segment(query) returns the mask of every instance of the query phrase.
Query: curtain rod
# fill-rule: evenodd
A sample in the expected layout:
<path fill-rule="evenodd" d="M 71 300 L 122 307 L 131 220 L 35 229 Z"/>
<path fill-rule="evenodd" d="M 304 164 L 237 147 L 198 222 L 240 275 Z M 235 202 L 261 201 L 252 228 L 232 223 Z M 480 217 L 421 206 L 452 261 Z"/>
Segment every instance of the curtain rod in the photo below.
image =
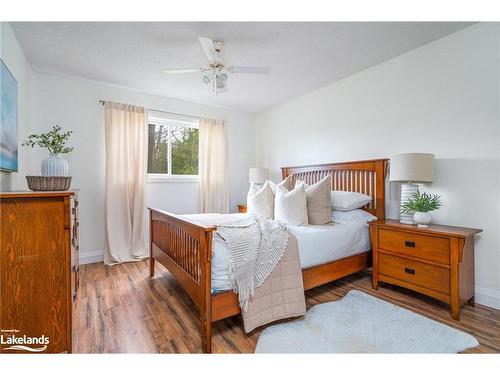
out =
<path fill-rule="evenodd" d="M 174 112 L 170 112 L 161 110 L 152 109 L 148 108 L 144 108 L 149 111 L 150 111 L 163 113 L 175 115 L 200 119 L 200 117 L 198 116 L 188 115 Z M 107 102 L 103 100 L 99 100 L 99 104 L 100 103 L 103 105 Z"/>

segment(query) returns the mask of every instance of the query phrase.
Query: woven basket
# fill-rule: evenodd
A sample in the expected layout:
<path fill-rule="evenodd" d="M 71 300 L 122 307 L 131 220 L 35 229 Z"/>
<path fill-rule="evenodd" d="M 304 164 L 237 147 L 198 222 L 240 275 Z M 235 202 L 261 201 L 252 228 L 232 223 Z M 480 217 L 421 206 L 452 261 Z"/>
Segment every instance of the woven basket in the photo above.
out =
<path fill-rule="evenodd" d="M 29 189 L 33 191 L 64 191 L 70 189 L 71 181 L 72 177 L 54 176 L 26 176 L 27 181 Z"/>

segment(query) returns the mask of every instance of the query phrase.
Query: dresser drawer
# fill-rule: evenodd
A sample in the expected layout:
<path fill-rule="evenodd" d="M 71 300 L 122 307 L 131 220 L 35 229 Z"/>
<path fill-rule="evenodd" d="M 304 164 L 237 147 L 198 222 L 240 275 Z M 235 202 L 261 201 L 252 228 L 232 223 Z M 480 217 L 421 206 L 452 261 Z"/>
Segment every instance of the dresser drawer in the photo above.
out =
<path fill-rule="evenodd" d="M 378 248 L 395 252 L 414 257 L 436 262 L 446 265 L 450 265 L 450 260 L 449 239 L 445 238 L 429 236 L 401 231 L 380 228 L 378 231 Z"/>
<path fill-rule="evenodd" d="M 391 255 L 379 253 L 379 267 L 378 269 L 379 273 L 405 281 L 425 288 L 434 290 L 448 295 L 450 291 L 450 273 L 448 269 L 442 267 L 430 265 L 428 264 Z"/>

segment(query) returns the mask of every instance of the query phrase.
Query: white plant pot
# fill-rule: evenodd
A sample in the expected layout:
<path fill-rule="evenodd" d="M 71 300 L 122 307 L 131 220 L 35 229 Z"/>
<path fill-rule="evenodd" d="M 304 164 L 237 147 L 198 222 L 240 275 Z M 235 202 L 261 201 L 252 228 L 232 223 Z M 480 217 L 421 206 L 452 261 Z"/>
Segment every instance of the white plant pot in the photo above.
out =
<path fill-rule="evenodd" d="M 42 161 L 41 168 L 42 176 L 68 176 L 68 171 L 69 167 L 68 163 L 65 158 L 62 157 L 58 154 L 50 154 L 50 156 Z"/>
<path fill-rule="evenodd" d="M 428 224 L 431 222 L 432 218 L 430 213 L 426 212 L 416 212 L 413 217 L 414 221 L 418 224 L 418 227 L 428 227 Z"/>

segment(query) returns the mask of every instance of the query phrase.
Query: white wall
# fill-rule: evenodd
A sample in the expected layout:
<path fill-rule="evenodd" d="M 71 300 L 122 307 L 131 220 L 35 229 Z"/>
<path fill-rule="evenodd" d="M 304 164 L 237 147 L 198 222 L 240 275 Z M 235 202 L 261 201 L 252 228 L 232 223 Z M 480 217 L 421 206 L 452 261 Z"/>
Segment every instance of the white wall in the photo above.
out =
<path fill-rule="evenodd" d="M 35 103 L 34 111 L 36 118 L 33 131 L 38 132 L 44 131 L 57 124 L 63 127 L 74 131 L 70 143 L 75 149 L 67 158 L 70 165 L 70 173 L 73 177 L 72 188 L 80 188 L 80 243 L 81 261 L 85 262 L 101 260 L 104 246 L 104 188 L 105 162 L 103 108 L 98 100 L 106 100 L 140 105 L 153 109 L 207 117 L 222 118 L 228 120 L 228 133 L 230 168 L 230 209 L 236 212 L 236 205 L 246 200 L 248 168 L 254 165 L 255 157 L 255 134 L 250 115 L 142 93 L 92 82 L 65 78 L 35 73 Z M 198 183 L 187 183 L 172 182 L 168 183 L 149 183 L 147 191 L 147 205 L 171 211 L 175 213 L 197 213 L 197 203 Z M 35 151 L 32 158 L 31 168 L 33 172 L 39 172 L 40 161 L 47 155 L 42 151 Z"/>
<path fill-rule="evenodd" d="M 479 302 L 500 307 L 500 205 L 499 66 L 499 40 L 500 32 L 498 24 L 479 24 L 441 39 L 374 67 L 294 99 L 256 116 L 258 165 L 272 168 L 277 178 L 280 166 L 385 157 L 399 152 L 430 152 L 436 155 L 436 181 L 423 189 L 443 195 L 445 206 L 434 214 L 435 222 L 452 225 L 478 227 L 485 230 L 476 241 L 476 282 Z M 398 218 L 398 186 L 393 183 L 388 196 L 388 217 Z"/>
<path fill-rule="evenodd" d="M 0 22 L 0 57 L 18 82 L 18 134 L 19 144 L 30 134 L 31 94 L 31 89 L 33 77 L 33 72 L 9 24 L 5 22 Z M 26 188 L 26 182 L 25 177 L 29 169 L 30 161 L 30 153 L 25 149 L 20 147 L 18 164 L 19 172 L 8 172 L 0 171 L 0 191 L 13 190 L 20 190 Z"/>

